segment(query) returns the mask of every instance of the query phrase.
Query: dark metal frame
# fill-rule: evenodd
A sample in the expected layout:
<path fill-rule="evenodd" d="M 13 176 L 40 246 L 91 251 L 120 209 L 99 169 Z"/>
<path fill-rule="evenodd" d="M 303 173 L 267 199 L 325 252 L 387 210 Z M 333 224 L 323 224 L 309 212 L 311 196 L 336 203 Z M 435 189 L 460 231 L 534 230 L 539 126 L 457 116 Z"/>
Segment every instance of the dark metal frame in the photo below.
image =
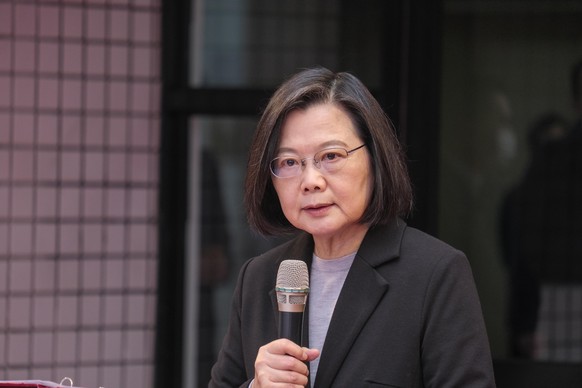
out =
<path fill-rule="evenodd" d="M 170 103 L 172 93 L 187 87 L 188 51 L 188 31 L 190 8 L 190 0 L 167 0 L 162 2 L 162 38 L 161 61 L 162 77 L 160 153 L 159 230 L 158 301 L 157 305 L 154 387 L 181 387 L 182 375 L 184 280 L 182 275 L 185 267 L 185 226 L 187 211 L 187 115 L 183 113 L 174 113 Z"/>

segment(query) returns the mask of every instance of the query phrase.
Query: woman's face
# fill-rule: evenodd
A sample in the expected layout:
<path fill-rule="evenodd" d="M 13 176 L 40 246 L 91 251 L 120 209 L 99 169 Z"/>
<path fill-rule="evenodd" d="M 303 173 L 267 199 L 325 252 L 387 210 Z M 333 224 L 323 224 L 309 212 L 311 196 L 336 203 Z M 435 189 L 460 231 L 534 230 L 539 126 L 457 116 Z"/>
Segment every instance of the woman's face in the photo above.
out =
<path fill-rule="evenodd" d="M 363 147 L 350 153 L 344 165 L 338 170 L 332 173 L 326 172 L 324 168 L 314 166 L 312 157 L 319 151 L 330 148 L 342 148 L 349 151 L 363 144 L 349 116 L 340 108 L 333 104 L 324 103 L 312 106 L 305 110 L 295 110 L 290 113 L 283 124 L 277 157 L 307 158 L 298 176 L 285 178 L 271 177 L 285 216 L 292 225 L 311 234 L 316 238 L 349 237 L 355 232 L 367 227 L 358 223 L 368 204 L 372 186 L 370 159 L 367 148 Z"/>

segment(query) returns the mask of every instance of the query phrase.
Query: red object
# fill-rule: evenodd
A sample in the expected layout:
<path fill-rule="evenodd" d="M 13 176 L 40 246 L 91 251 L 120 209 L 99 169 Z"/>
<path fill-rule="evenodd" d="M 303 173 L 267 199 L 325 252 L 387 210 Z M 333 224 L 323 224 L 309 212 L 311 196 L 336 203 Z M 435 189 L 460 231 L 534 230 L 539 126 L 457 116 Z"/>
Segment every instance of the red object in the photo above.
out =
<path fill-rule="evenodd" d="M 17 381 L 0 381 L 0 388 L 16 387 L 21 388 L 79 388 L 81 387 L 64 386 L 66 385 L 58 384 L 53 382 L 37 380 L 21 380 Z"/>

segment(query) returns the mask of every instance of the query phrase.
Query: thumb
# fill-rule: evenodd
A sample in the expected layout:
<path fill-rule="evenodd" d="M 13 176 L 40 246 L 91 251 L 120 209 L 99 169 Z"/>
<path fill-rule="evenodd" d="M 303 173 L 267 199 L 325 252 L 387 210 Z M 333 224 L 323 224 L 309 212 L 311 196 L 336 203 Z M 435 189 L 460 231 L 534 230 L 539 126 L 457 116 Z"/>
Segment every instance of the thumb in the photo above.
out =
<path fill-rule="evenodd" d="M 320 351 L 317 349 L 304 348 L 305 355 L 307 356 L 305 361 L 311 361 L 315 359 L 320 356 Z"/>

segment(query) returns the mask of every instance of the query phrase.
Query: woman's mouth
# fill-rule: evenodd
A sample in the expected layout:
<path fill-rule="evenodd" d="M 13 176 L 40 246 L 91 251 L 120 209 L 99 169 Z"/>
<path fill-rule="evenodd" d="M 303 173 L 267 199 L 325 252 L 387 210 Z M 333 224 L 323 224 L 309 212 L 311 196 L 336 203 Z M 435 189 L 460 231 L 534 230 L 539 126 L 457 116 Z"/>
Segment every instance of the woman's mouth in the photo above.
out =
<path fill-rule="evenodd" d="M 325 215 L 328 211 L 331 208 L 332 204 L 318 204 L 316 205 L 310 205 L 303 208 L 303 210 L 311 215 L 316 216 L 318 216 Z"/>

